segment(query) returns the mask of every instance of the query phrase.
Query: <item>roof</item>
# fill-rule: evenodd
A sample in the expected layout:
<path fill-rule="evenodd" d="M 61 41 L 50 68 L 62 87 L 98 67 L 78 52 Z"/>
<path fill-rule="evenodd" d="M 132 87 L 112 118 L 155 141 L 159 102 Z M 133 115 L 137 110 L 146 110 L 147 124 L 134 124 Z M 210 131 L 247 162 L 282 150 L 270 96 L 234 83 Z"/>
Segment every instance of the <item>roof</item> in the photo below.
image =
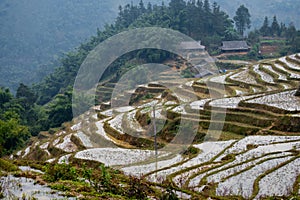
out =
<path fill-rule="evenodd" d="M 198 72 L 199 73 L 195 75 L 195 78 L 201 78 L 212 75 L 215 73 L 211 71 L 206 69 L 197 68 Z"/>
<path fill-rule="evenodd" d="M 250 49 L 250 46 L 247 45 L 246 41 L 224 41 L 223 40 L 221 49 L 224 50 L 246 50 Z"/>
<path fill-rule="evenodd" d="M 205 48 L 205 46 L 201 45 L 201 41 L 189 41 L 185 42 L 181 42 L 180 44 L 180 48 L 184 50 L 197 50 L 199 49 L 204 50 Z"/>

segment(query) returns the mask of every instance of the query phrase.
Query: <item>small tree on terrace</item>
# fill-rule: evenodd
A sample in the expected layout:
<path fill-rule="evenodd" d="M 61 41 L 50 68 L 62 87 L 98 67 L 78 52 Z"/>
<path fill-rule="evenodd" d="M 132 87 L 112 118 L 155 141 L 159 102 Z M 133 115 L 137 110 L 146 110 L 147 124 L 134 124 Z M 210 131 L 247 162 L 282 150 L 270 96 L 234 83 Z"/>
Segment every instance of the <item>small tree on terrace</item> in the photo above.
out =
<path fill-rule="evenodd" d="M 251 21 L 250 19 L 251 15 L 249 13 L 248 9 L 243 5 L 242 5 L 237 9 L 236 14 L 236 16 L 232 19 L 234 19 L 237 30 L 242 37 L 244 35 L 245 30 L 250 28 L 251 26 Z"/>

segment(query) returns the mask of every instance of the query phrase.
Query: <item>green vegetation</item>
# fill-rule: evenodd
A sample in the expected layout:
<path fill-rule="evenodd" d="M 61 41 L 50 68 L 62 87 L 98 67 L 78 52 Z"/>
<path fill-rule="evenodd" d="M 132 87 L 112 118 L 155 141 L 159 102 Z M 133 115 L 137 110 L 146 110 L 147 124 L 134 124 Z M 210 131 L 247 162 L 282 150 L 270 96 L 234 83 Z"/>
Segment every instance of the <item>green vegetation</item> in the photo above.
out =
<path fill-rule="evenodd" d="M 130 177 L 126 176 L 122 173 L 120 171 L 105 167 L 103 164 L 87 164 L 81 161 L 76 161 L 76 163 L 68 164 L 49 164 L 44 167 L 45 174 L 43 175 L 43 179 L 47 181 L 50 185 L 52 189 L 57 189 L 63 191 L 72 196 L 78 196 L 79 194 L 83 195 L 87 199 L 93 199 L 96 197 L 103 199 L 107 198 L 126 199 L 147 199 L 148 196 L 162 196 L 162 194 L 158 193 L 147 181 L 142 178 Z"/>
<path fill-rule="evenodd" d="M 1 175 L 1 171 L 10 172 L 17 171 L 18 169 L 18 167 L 10 162 L 6 160 L 2 159 L 0 159 L 0 173 Z"/>
<path fill-rule="evenodd" d="M 191 147 L 187 147 L 189 148 L 185 150 L 182 154 L 187 157 L 189 158 L 189 159 L 194 157 L 200 153 L 200 150 L 199 149 L 192 146 L 189 146 Z"/>
<path fill-rule="evenodd" d="M 0 88 L 0 156 L 2 156 L 12 152 L 12 151 L 17 149 L 24 145 L 26 140 L 30 138 L 30 133 L 28 127 L 22 125 L 22 121 L 25 119 L 20 117 L 25 111 L 24 99 L 14 98 L 12 94 L 6 89 Z"/>

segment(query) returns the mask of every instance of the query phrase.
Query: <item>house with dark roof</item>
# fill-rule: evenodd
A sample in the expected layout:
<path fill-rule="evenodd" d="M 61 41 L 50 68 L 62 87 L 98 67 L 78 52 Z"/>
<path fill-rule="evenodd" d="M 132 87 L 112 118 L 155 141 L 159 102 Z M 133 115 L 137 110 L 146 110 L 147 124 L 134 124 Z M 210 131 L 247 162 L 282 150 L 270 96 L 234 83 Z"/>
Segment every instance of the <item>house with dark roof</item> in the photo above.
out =
<path fill-rule="evenodd" d="M 249 46 L 248 45 L 246 41 L 223 41 L 222 44 L 223 45 L 219 48 L 221 49 L 223 53 L 233 53 L 237 52 L 235 53 L 242 52 L 250 52 L 248 51 L 252 48 Z"/>
<path fill-rule="evenodd" d="M 204 77 L 213 75 L 214 73 L 208 70 L 201 70 L 201 71 L 193 77 L 198 78 L 203 78 Z"/>
<path fill-rule="evenodd" d="M 180 49 L 187 52 L 194 52 L 203 51 L 205 50 L 205 46 L 201 45 L 201 41 L 187 41 L 185 42 L 181 42 L 180 45 Z"/>

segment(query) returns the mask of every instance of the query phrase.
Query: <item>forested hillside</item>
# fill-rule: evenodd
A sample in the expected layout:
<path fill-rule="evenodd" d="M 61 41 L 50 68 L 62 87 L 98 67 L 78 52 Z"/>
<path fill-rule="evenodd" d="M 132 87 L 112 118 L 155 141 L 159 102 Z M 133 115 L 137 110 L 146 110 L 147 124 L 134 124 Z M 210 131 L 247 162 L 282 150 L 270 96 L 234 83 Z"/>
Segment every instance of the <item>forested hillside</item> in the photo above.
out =
<path fill-rule="evenodd" d="M 57 60 L 65 52 L 69 51 L 88 39 L 92 35 L 96 34 L 97 28 L 102 29 L 105 24 L 112 23 L 117 15 L 119 5 L 132 2 L 138 4 L 138 0 L 131 1 L 127 0 L 123 1 L 119 0 L 91 0 L 87 1 L 77 0 L 42 0 L 44 1 L 36 0 L 21 1 L 15 0 L 1 0 L 0 5 L 0 86 L 8 87 L 16 91 L 19 83 L 31 84 L 40 80 L 46 75 L 53 71 L 58 64 Z"/>
<path fill-rule="evenodd" d="M 31 84 L 40 80 L 46 75 L 53 71 L 58 64 L 57 60 L 63 53 L 69 51 L 96 33 L 97 28 L 103 29 L 104 24 L 113 22 L 117 14 L 119 5 L 129 3 L 138 4 L 139 0 L 128 1 L 112 0 L 102 0 L 80 1 L 66 0 L 62 1 L 56 0 L 45 0 L 41 1 L 35 0 L 24 1 L 10 0 L 2 0 L 0 3 L 0 23 L 1 27 L 0 32 L 0 86 L 9 87 L 15 92 L 19 83 Z M 262 24 L 264 16 L 272 17 L 275 13 L 279 19 L 287 25 L 292 21 L 296 27 L 300 27 L 299 16 L 299 12 L 300 2 L 291 0 L 284 1 L 282 0 L 255 0 L 251 1 L 241 0 L 235 0 L 231 1 L 223 0 L 215 0 L 229 15 L 232 19 L 235 14 L 236 9 L 242 4 L 249 8 L 250 13 L 252 16 L 252 27 L 258 28 Z M 153 0 L 152 4 L 161 4 L 162 0 Z M 170 0 L 166 0 L 165 2 L 166 6 Z M 145 1 L 146 6 L 148 1 Z"/>

